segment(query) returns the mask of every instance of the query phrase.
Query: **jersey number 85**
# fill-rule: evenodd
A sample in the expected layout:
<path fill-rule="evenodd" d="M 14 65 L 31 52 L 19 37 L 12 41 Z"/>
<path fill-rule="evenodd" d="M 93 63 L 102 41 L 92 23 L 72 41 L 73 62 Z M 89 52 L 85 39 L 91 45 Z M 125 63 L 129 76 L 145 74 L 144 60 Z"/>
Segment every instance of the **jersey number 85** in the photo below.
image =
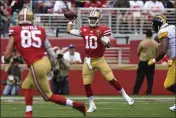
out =
<path fill-rule="evenodd" d="M 39 30 L 32 31 L 26 30 L 22 30 L 21 33 L 21 44 L 23 48 L 27 48 L 31 47 L 40 48 L 42 45 L 41 38 L 35 35 L 41 35 L 41 31 Z"/>

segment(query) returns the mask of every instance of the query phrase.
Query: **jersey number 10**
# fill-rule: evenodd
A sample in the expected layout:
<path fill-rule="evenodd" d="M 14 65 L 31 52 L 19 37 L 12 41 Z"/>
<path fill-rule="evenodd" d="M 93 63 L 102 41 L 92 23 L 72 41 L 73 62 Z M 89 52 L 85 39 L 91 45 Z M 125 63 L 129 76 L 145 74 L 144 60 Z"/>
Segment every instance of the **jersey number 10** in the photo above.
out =
<path fill-rule="evenodd" d="M 84 48 L 89 49 L 96 49 L 98 46 L 97 37 L 95 36 L 85 36 L 86 43 L 86 47 Z"/>
<path fill-rule="evenodd" d="M 21 33 L 21 44 L 23 48 L 27 48 L 31 47 L 40 48 L 42 44 L 41 39 L 40 37 L 36 36 L 37 35 L 41 35 L 41 31 L 39 30 L 32 31 L 26 30 L 22 30 Z"/>

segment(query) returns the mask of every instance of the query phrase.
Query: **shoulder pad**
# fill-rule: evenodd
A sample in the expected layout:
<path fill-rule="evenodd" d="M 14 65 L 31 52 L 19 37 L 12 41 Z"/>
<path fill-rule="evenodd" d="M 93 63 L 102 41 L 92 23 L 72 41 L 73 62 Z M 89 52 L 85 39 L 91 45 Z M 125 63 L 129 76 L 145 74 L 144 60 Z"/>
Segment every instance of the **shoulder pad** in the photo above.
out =
<path fill-rule="evenodd" d="M 165 28 L 161 29 L 158 33 L 158 39 L 162 39 L 164 37 L 168 37 L 168 32 L 167 28 Z"/>

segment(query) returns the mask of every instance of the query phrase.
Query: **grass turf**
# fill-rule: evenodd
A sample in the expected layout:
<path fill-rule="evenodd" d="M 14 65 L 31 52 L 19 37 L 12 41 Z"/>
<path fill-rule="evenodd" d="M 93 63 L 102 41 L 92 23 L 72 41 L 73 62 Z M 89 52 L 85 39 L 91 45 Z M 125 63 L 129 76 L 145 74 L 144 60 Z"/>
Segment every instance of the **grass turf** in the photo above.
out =
<path fill-rule="evenodd" d="M 176 117 L 176 112 L 169 111 L 169 107 L 173 105 L 175 100 L 176 99 L 172 96 L 141 96 L 133 96 L 134 100 L 135 100 L 135 104 L 131 106 L 128 105 L 122 97 L 113 97 L 108 96 L 104 97 L 95 97 L 95 102 L 97 106 L 97 111 L 92 113 L 88 113 L 86 118 L 91 117 L 105 117 L 103 118 L 110 117 L 168 117 Z M 40 98 L 34 100 L 33 109 L 33 116 L 36 117 L 68 117 L 83 118 L 82 114 L 79 112 L 69 107 L 68 107 L 57 105 L 53 103 L 47 102 L 45 102 Z M 24 115 L 25 107 L 24 98 L 19 97 L 15 97 L 16 99 L 12 97 L 8 97 L 4 99 L 2 97 L 1 100 L 1 117 L 21 117 Z M 86 103 L 87 108 L 88 106 L 87 101 L 85 97 L 68 97 L 77 101 L 85 101 Z"/>

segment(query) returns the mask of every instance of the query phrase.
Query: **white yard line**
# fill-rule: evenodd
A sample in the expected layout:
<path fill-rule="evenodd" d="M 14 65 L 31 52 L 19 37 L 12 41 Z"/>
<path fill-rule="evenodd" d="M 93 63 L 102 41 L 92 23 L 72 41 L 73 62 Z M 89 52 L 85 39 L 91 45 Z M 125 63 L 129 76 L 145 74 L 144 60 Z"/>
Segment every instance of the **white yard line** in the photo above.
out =
<path fill-rule="evenodd" d="M 173 95 L 173 97 L 170 96 L 168 97 L 169 96 L 163 97 L 164 96 L 160 97 L 153 97 L 155 96 L 147 97 L 139 96 L 141 97 L 134 96 L 136 97 L 131 97 L 135 100 L 176 100 L 176 99 Z M 100 97 L 98 96 L 97 98 L 95 95 L 94 99 L 97 100 L 121 100 L 125 99 L 122 97 L 116 96 L 118 97 L 111 96 L 113 97 L 108 96 L 110 97 L 105 96 L 107 97 L 102 97 L 104 96 Z M 1 100 L 24 100 L 24 97 L 13 97 L 15 96 L 9 97 L 1 96 Z M 68 97 L 69 99 L 76 100 L 87 100 L 87 98 L 85 97 Z M 34 97 L 34 100 L 42 100 L 42 98 L 40 97 Z"/>

